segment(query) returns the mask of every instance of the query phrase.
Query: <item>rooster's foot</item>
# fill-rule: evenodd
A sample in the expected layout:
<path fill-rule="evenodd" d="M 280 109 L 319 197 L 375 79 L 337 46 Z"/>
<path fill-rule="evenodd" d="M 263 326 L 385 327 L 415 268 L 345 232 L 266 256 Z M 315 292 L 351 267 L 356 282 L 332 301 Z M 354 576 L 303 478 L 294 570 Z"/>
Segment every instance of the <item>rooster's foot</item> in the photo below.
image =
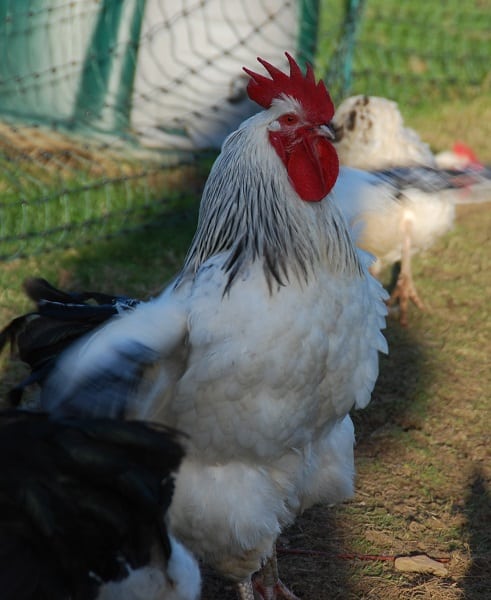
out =
<path fill-rule="evenodd" d="M 237 594 L 238 600 L 300 600 L 297 596 L 290 591 L 279 579 L 272 585 L 265 585 L 262 581 L 261 576 L 257 576 L 254 581 L 248 580 L 237 585 Z"/>
<path fill-rule="evenodd" d="M 253 576 L 252 583 L 256 600 L 300 600 L 294 593 L 285 586 L 279 578 L 275 547 L 271 556 L 265 562 L 259 572 Z"/>
<path fill-rule="evenodd" d="M 301 600 L 278 579 L 273 585 L 265 585 L 261 577 L 260 576 L 254 579 L 253 584 L 255 600 L 277 600 L 281 599 L 286 600 Z"/>

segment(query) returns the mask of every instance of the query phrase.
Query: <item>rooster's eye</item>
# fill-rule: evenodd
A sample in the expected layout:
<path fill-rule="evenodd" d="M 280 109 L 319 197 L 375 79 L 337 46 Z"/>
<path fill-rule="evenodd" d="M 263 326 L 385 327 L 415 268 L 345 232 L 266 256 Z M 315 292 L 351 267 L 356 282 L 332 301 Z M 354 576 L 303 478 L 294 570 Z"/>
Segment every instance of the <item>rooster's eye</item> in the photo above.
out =
<path fill-rule="evenodd" d="M 299 119 L 298 119 L 297 115 L 293 114 L 294 113 L 291 113 L 284 115 L 279 118 L 279 122 L 283 125 L 293 125 L 297 123 Z"/>

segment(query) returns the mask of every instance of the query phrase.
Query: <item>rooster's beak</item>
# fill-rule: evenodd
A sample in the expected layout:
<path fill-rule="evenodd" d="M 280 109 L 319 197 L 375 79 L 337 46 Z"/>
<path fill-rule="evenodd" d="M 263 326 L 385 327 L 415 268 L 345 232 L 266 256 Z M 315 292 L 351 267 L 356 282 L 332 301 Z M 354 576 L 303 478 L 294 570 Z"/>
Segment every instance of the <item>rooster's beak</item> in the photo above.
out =
<path fill-rule="evenodd" d="M 322 134 L 331 141 L 336 141 L 336 131 L 335 127 L 332 122 L 328 123 L 320 126 L 319 129 Z"/>

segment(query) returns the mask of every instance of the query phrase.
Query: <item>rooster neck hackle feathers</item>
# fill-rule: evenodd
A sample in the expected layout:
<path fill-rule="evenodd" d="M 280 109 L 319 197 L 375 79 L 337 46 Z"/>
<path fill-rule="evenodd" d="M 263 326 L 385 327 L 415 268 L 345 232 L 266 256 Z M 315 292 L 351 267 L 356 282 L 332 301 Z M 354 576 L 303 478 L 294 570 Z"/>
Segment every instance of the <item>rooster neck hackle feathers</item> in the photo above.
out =
<path fill-rule="evenodd" d="M 273 107 L 252 117 L 226 139 L 220 154 L 211 171 L 202 197 L 198 227 L 187 256 L 180 280 L 186 274 L 195 274 L 205 261 L 218 254 L 229 252 L 223 267 L 229 274 L 227 290 L 242 270 L 256 260 L 262 260 L 265 276 L 271 291 L 274 284 L 285 285 L 292 274 L 300 282 L 306 282 L 321 264 L 334 273 L 360 273 L 359 261 L 345 222 L 338 209 L 328 198 L 318 203 L 307 203 L 300 200 L 290 184 L 283 165 L 275 152 L 271 150 L 268 138 L 268 128 L 283 112 L 298 109 L 298 103 L 293 99 L 276 100 Z"/>
<path fill-rule="evenodd" d="M 262 59 L 258 59 L 272 78 L 266 77 L 245 69 L 251 78 L 248 87 L 248 95 L 267 110 L 248 119 L 224 141 L 222 150 L 211 171 L 202 197 L 198 227 L 176 285 L 189 276 L 193 277 L 206 260 L 225 252 L 223 268 L 228 275 L 224 293 L 228 291 L 239 273 L 257 260 L 261 260 L 269 291 L 284 285 L 294 276 L 300 284 L 306 284 L 319 267 L 334 273 L 362 273 L 358 258 L 343 217 L 327 196 L 336 179 L 339 168 L 336 152 L 329 142 L 328 124 L 335 110 L 323 81 L 316 82 L 311 65 L 304 74 L 291 56 L 286 53 L 290 66 L 290 75 L 286 74 Z"/>

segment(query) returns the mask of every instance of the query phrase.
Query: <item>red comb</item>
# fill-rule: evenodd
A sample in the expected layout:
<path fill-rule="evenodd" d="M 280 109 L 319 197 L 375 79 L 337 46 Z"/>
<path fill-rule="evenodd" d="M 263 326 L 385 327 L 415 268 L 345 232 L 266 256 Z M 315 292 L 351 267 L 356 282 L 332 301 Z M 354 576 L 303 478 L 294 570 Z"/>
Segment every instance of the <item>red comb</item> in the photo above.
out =
<path fill-rule="evenodd" d="M 475 163 L 479 163 L 477 156 L 473 150 L 469 146 L 463 142 L 458 141 L 453 144 L 453 151 L 458 155 L 467 158 L 470 162 Z"/>
<path fill-rule="evenodd" d="M 323 81 L 316 83 L 312 66 L 308 64 L 305 76 L 299 66 L 289 53 L 285 53 L 290 66 L 290 74 L 287 75 L 263 59 L 257 59 L 264 67 L 269 74 L 271 78 L 254 72 L 244 67 L 244 71 L 251 77 L 247 87 L 247 92 L 250 98 L 264 108 L 270 108 L 273 100 L 285 94 L 299 101 L 310 117 L 323 123 L 330 121 L 334 114 L 334 106 Z"/>

